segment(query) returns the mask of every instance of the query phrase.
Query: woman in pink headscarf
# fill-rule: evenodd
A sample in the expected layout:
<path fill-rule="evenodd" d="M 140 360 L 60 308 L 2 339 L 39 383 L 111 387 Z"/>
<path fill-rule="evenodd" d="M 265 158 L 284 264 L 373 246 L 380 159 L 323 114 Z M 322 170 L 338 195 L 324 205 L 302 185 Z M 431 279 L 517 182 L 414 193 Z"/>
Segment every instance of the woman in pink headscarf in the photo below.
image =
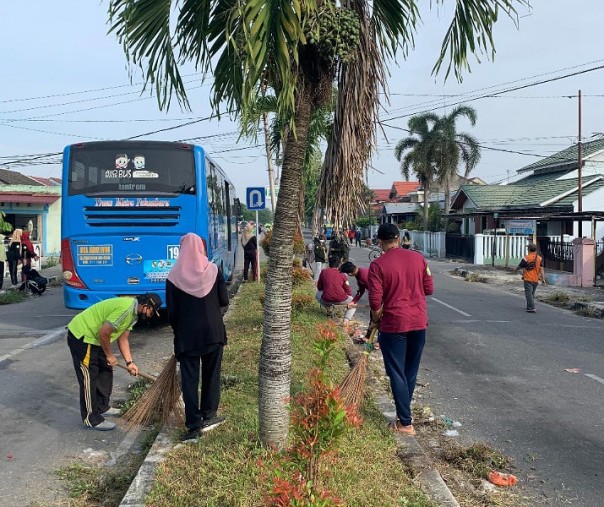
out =
<path fill-rule="evenodd" d="M 11 235 L 7 255 L 12 286 L 17 285 L 18 281 L 17 279 L 18 265 L 21 261 L 22 255 L 22 239 L 23 229 L 15 229 Z"/>
<path fill-rule="evenodd" d="M 202 432 L 207 431 L 224 422 L 224 417 L 217 417 L 217 411 L 220 399 L 220 376 L 223 348 L 227 341 L 221 308 L 227 306 L 229 302 L 224 277 L 220 269 L 208 259 L 204 240 L 193 232 L 181 237 L 179 257 L 169 273 L 166 284 L 166 303 L 170 321 L 174 334 L 174 349 L 176 357 L 180 363 L 182 389 L 185 406 L 185 423 L 187 430 L 181 440 L 195 440 Z M 200 367 L 201 365 L 201 399 L 199 399 Z"/>

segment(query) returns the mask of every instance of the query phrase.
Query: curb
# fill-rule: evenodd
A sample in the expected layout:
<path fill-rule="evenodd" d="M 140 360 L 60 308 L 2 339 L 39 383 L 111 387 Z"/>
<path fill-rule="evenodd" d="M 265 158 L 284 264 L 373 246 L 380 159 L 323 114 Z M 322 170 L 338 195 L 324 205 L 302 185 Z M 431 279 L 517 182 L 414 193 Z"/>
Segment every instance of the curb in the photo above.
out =
<path fill-rule="evenodd" d="M 461 507 L 448 487 L 437 469 L 433 468 L 431 461 L 424 452 L 417 439 L 413 436 L 393 433 L 397 446 L 397 456 L 409 466 L 416 482 L 425 494 L 434 502 L 443 507 Z M 370 375 L 369 383 L 376 406 L 387 420 L 392 420 L 396 417 L 396 413 L 393 409 L 393 405 L 390 397 L 385 395 L 382 388 L 374 377 Z"/>
<path fill-rule="evenodd" d="M 145 507 L 144 500 L 153 483 L 157 467 L 164 459 L 166 454 L 172 450 L 175 446 L 170 435 L 165 427 L 162 427 L 146 457 L 145 458 L 131 484 L 119 505 L 121 507 Z"/>

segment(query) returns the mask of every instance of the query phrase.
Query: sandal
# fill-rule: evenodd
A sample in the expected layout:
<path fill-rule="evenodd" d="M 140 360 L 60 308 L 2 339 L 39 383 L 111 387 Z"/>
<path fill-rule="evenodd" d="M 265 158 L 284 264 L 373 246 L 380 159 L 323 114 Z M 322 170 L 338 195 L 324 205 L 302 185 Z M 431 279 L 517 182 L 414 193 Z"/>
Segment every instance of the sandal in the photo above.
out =
<path fill-rule="evenodd" d="M 414 436 L 416 433 L 414 427 L 411 425 L 403 425 L 398 421 L 393 421 L 388 424 L 388 428 L 392 431 L 396 433 L 400 433 L 405 435 Z"/>

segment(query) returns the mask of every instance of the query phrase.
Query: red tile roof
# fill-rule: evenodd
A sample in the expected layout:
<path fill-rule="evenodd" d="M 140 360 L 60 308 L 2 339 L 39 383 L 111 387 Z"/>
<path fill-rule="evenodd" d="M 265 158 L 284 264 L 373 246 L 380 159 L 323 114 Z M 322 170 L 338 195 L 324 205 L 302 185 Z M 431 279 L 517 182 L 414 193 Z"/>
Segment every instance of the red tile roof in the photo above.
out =
<path fill-rule="evenodd" d="M 390 200 L 389 196 L 391 191 L 391 189 L 370 189 L 373 193 L 373 200 L 376 202 L 386 202 Z"/>
<path fill-rule="evenodd" d="M 394 181 L 390 192 L 396 192 L 395 197 L 406 197 L 409 193 L 414 191 L 422 185 L 416 181 Z"/>

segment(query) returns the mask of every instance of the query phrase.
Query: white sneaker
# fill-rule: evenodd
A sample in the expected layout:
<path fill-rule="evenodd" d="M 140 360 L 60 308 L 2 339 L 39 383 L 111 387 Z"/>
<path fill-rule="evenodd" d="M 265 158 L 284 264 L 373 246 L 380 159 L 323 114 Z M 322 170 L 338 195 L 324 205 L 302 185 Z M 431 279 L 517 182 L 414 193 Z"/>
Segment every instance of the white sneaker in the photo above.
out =
<path fill-rule="evenodd" d="M 107 411 L 101 414 L 101 415 L 106 416 L 119 416 L 121 412 L 121 410 L 119 409 L 114 407 L 110 407 Z"/>
<path fill-rule="evenodd" d="M 89 428 L 92 429 L 100 431 L 109 431 L 115 429 L 116 425 L 117 424 L 107 421 L 103 421 L 97 425 Z"/>

